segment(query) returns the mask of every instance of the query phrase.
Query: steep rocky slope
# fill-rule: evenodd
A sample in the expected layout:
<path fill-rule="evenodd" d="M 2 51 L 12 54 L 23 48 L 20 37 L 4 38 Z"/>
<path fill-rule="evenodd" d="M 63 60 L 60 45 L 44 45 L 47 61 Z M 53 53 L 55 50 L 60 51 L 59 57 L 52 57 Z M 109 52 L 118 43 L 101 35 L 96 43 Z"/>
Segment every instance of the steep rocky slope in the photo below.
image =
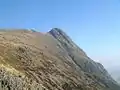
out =
<path fill-rule="evenodd" d="M 87 54 L 74 43 L 63 31 L 57 28 L 54 28 L 49 32 L 45 34 L 38 32 L 26 30 L 1 30 L 0 33 L 0 81 L 1 87 L 0 85 L 0 90 L 52 90 L 120 90 L 120 86 L 114 81 L 108 73 L 100 63 L 95 62 L 87 56 Z"/>

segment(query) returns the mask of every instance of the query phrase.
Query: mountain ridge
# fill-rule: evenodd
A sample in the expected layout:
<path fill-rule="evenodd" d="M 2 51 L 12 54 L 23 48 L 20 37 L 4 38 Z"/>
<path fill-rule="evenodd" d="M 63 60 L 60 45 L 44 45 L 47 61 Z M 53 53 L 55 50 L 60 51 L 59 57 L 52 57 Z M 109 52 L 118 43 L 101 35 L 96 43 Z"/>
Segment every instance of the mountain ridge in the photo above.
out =
<path fill-rule="evenodd" d="M 62 41 L 64 37 L 64 39 L 65 39 L 69 40 L 66 42 L 71 43 L 73 44 L 70 46 L 76 46 L 74 48 L 81 50 L 82 53 L 79 54 L 81 54 L 88 59 L 92 61 L 90 62 L 93 62 L 93 67 L 96 63 L 96 66 L 95 67 L 101 72 L 105 74 L 103 75 L 106 75 L 109 79 L 113 81 L 113 82 L 117 82 L 115 81 L 114 81 L 110 75 L 108 74 L 107 70 L 105 70 L 104 66 L 101 64 L 92 60 L 91 58 L 88 58 L 87 54 L 81 49 L 76 45 L 74 45 L 75 43 L 71 40 L 69 36 L 68 36 L 61 30 L 57 28 L 55 28 L 51 30 L 50 33 L 51 34 L 52 34 L 54 38 L 58 39 L 58 40 L 58 41 L 62 42 L 59 40 L 59 38 L 60 40 L 59 36 L 62 35 L 62 38 L 63 36 Z M 80 67 L 82 66 L 78 65 L 78 63 L 76 63 L 76 64 Z M 91 71 L 89 72 L 95 72 L 95 70 Z M 72 58 L 74 57 L 69 56 Z M 59 32 L 60 35 L 58 35 Z M 57 34 L 58 36 L 58 37 L 56 36 Z M 75 60 L 74 62 L 76 62 Z M 67 45 L 67 47 L 68 47 L 68 46 Z M 69 51 L 68 50 L 68 52 L 69 52 Z M 97 68 L 97 66 L 98 66 L 98 67 Z M 84 69 L 83 68 L 83 70 L 84 70 Z"/>
<path fill-rule="evenodd" d="M 0 73 L 1 77 L 0 78 L 2 86 L 1 89 L 6 88 L 5 90 L 17 88 L 17 90 L 25 90 L 29 89 L 34 90 L 46 90 L 119 90 L 120 88 L 120 87 L 117 83 L 109 74 L 105 68 L 101 64 L 94 61 L 90 58 L 88 57 L 86 53 L 73 42 L 70 37 L 65 34 L 62 30 L 57 28 L 54 28 L 45 34 L 43 34 L 34 30 L 30 31 L 31 30 L 19 30 L 3 31 L 5 30 L 0 31 L 0 57 L 1 59 L 0 64 L 4 66 L 0 68 L 1 69 L 2 69 Z M 12 70 L 16 71 L 15 75 L 11 70 Z M 10 70 L 6 69 L 10 67 Z M 4 75 L 3 72 L 7 72 Z M 7 75 L 7 79 L 5 78 Z M 11 83 L 16 82 L 13 84 Z M 17 85 L 15 84 L 18 83 Z"/>

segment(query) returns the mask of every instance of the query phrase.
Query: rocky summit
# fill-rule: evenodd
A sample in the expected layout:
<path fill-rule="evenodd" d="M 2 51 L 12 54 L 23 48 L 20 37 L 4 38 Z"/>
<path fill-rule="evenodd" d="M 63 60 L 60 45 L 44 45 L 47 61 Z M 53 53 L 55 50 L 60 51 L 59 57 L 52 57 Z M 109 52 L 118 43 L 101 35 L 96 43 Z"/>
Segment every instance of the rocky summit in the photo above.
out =
<path fill-rule="evenodd" d="M 0 90 L 120 90 L 120 86 L 118 84 L 109 74 L 102 64 L 99 63 L 94 61 L 89 57 L 88 58 L 87 54 L 72 41 L 69 36 L 66 35 L 62 30 L 57 28 L 53 28 L 53 29 L 46 33 L 41 33 L 34 30 L 20 29 L 10 29 L 12 30 L 5 29 L 1 29 L 0 32 Z"/>

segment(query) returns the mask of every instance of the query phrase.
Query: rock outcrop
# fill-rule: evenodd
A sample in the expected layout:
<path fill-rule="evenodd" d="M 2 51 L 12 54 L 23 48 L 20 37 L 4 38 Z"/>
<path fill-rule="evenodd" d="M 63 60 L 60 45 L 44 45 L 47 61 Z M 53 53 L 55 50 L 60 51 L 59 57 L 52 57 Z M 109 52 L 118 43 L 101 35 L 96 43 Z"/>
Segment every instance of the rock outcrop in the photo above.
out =
<path fill-rule="evenodd" d="M 52 30 L 45 34 L 43 34 L 39 32 L 27 30 L 1 30 L 0 33 L 0 84 L 1 82 L 0 90 L 120 90 L 120 87 L 115 80 L 112 79 L 112 78 L 103 66 L 103 65 L 94 61 L 89 57 L 88 58 L 87 54 L 72 41 L 69 36 L 68 36 L 61 30 L 57 28 L 53 28 Z"/>

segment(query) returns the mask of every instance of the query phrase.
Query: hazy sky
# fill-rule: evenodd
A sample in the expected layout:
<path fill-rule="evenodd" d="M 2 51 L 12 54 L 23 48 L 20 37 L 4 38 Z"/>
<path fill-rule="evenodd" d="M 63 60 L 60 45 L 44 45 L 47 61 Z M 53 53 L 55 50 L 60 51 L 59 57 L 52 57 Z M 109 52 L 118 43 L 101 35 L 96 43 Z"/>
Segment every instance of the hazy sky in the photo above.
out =
<path fill-rule="evenodd" d="M 0 27 L 3 28 L 35 28 L 42 32 L 46 32 L 51 29 L 49 28 L 57 27 L 63 29 L 73 40 L 76 43 L 93 59 L 102 63 L 106 68 L 114 66 L 119 66 L 120 64 L 120 13 L 120 0 L 0 0 Z"/>

